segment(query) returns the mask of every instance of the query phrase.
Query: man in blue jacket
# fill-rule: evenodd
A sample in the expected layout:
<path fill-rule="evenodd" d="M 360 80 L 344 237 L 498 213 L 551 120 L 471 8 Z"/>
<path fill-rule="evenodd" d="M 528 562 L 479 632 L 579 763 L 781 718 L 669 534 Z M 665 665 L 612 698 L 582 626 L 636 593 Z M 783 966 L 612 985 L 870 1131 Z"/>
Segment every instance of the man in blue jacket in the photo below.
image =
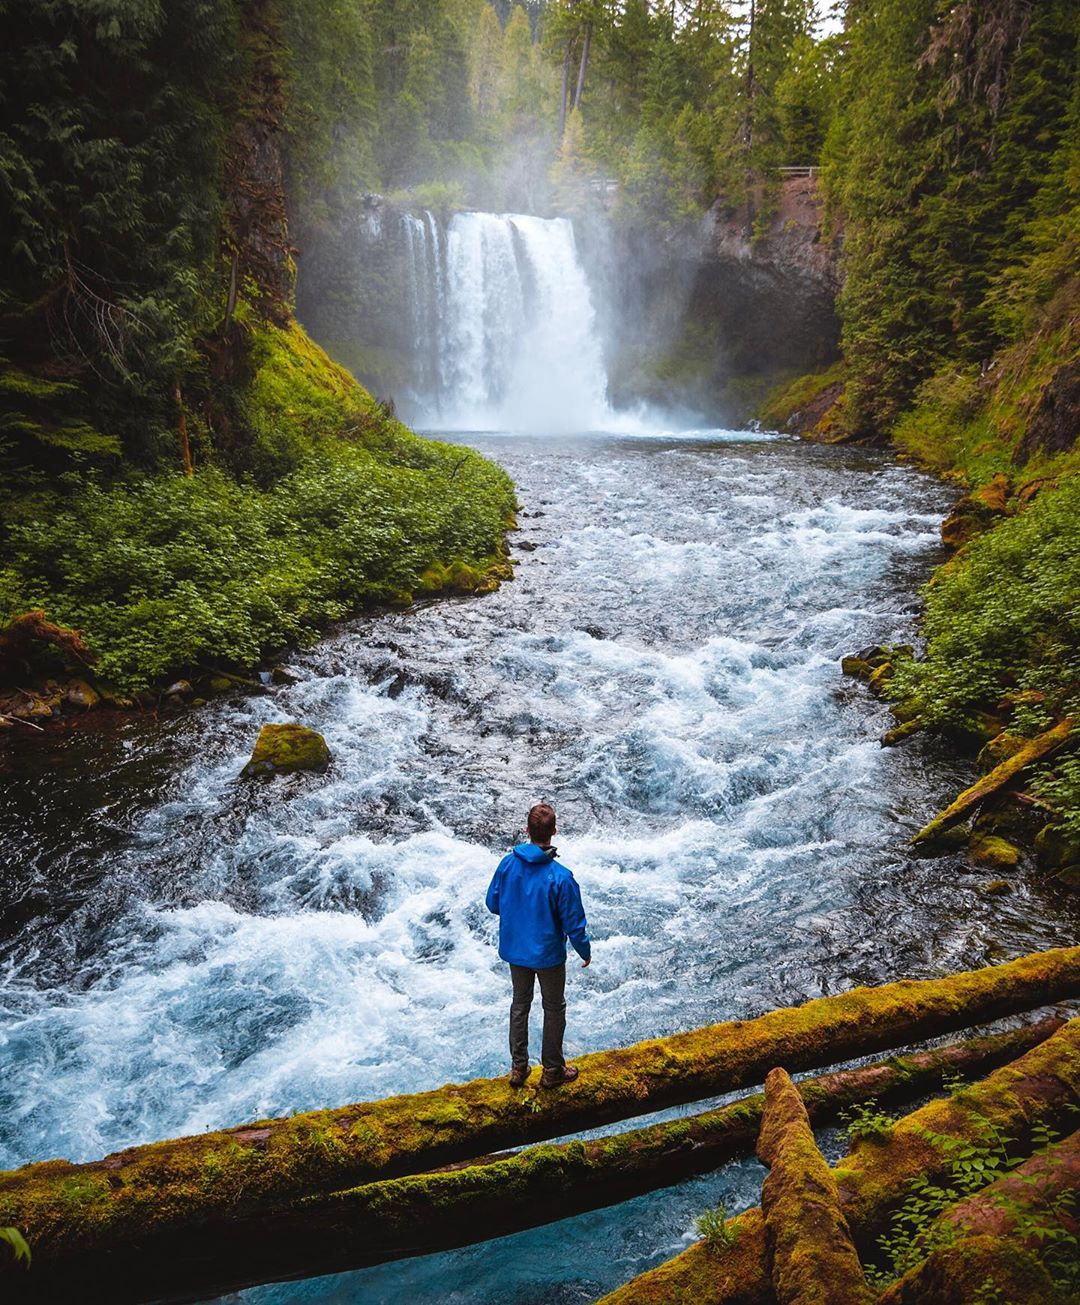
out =
<path fill-rule="evenodd" d="M 541 1087 L 553 1087 L 577 1078 L 579 1070 L 564 1060 L 566 942 L 568 937 L 586 968 L 591 962 L 591 949 L 580 892 L 572 873 L 555 859 L 557 850 L 550 843 L 556 832 L 556 814 L 552 806 L 543 803 L 532 806 L 527 819 L 529 842 L 517 845 L 498 865 L 486 897 L 487 909 L 500 916 L 499 957 L 510 964 L 513 990 L 510 1018 L 511 1087 L 521 1087 L 528 1078 L 528 1020 L 536 981 L 539 977 L 544 1014 Z"/>

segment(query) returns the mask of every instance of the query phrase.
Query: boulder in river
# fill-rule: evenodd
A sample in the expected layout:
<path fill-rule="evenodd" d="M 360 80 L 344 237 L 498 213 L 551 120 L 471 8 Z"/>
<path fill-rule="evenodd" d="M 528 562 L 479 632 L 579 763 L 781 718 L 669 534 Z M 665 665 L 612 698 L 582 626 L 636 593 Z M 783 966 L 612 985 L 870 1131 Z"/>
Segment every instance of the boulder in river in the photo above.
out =
<path fill-rule="evenodd" d="M 297 723 L 263 725 L 249 761 L 242 772 L 242 777 L 249 777 L 308 770 L 324 771 L 332 757 L 324 737 L 315 730 Z"/>
<path fill-rule="evenodd" d="M 1014 843 L 995 835 L 976 835 L 970 841 L 970 851 L 974 860 L 982 865 L 1003 870 L 1015 868 L 1020 861 L 1021 851 Z"/>

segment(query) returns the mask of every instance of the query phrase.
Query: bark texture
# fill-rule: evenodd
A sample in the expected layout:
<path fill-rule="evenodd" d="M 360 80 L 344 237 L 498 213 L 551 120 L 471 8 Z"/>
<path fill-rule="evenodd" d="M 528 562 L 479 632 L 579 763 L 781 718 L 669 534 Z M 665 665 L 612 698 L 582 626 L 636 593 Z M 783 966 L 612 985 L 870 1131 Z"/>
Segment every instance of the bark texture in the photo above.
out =
<path fill-rule="evenodd" d="M 816 1144 L 807 1112 L 799 1093 L 787 1072 L 779 1067 L 770 1072 L 765 1083 L 765 1106 L 757 1149 L 760 1160 L 770 1168 L 761 1191 L 770 1274 L 778 1305 L 871 1305 L 875 1297 L 867 1282 L 842 1211 L 834 1177 Z"/>

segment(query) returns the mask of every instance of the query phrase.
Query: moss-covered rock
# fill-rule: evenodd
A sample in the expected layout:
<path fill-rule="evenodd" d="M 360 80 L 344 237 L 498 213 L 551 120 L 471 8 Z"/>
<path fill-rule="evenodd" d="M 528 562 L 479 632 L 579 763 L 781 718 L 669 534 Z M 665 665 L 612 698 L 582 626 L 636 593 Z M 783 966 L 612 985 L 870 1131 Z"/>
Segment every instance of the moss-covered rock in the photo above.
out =
<path fill-rule="evenodd" d="M 984 834 L 976 834 L 970 841 L 969 848 L 972 858 L 980 865 L 1003 870 L 1014 869 L 1019 863 L 1021 856 L 1021 849 L 1013 843 L 999 836 Z"/>
<path fill-rule="evenodd" d="M 986 743 L 978 754 L 977 763 L 981 773 L 988 773 L 1003 762 L 1018 754 L 1030 741 L 1027 737 L 1007 729 L 997 734 Z"/>
<path fill-rule="evenodd" d="M 1013 891 L 1013 886 L 1008 880 L 1000 879 L 995 879 L 988 882 L 981 886 L 981 891 L 988 896 L 1002 896 L 1007 895 Z"/>
<path fill-rule="evenodd" d="M 1040 866 L 1050 869 L 1056 869 L 1080 863 L 1080 837 L 1056 823 L 1049 823 L 1039 830 L 1034 839 L 1034 849 Z"/>
<path fill-rule="evenodd" d="M 75 679 L 68 683 L 64 697 L 67 704 L 79 710 L 90 710 L 101 702 L 101 694 L 84 679 Z"/>
<path fill-rule="evenodd" d="M 958 549 L 989 527 L 997 519 L 1005 516 L 1008 511 L 1009 478 L 1000 472 L 989 481 L 961 498 L 942 524 L 941 531 L 942 542 L 949 548 Z"/>
<path fill-rule="evenodd" d="M 263 725 L 249 761 L 242 772 L 243 777 L 263 776 L 309 770 L 322 771 L 329 765 L 331 754 L 323 736 L 311 728 L 295 723 Z"/>

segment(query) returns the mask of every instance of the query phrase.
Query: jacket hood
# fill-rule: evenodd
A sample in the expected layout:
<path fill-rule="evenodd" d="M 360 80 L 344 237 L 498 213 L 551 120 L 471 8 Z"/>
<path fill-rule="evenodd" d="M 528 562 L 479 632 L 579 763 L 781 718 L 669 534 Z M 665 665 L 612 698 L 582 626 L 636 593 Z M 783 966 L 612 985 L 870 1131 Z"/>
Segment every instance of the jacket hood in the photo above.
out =
<path fill-rule="evenodd" d="M 556 848 L 543 848 L 536 844 L 530 842 L 516 845 L 513 850 L 514 854 L 524 861 L 530 864 L 546 864 L 552 862 L 556 857 Z"/>

